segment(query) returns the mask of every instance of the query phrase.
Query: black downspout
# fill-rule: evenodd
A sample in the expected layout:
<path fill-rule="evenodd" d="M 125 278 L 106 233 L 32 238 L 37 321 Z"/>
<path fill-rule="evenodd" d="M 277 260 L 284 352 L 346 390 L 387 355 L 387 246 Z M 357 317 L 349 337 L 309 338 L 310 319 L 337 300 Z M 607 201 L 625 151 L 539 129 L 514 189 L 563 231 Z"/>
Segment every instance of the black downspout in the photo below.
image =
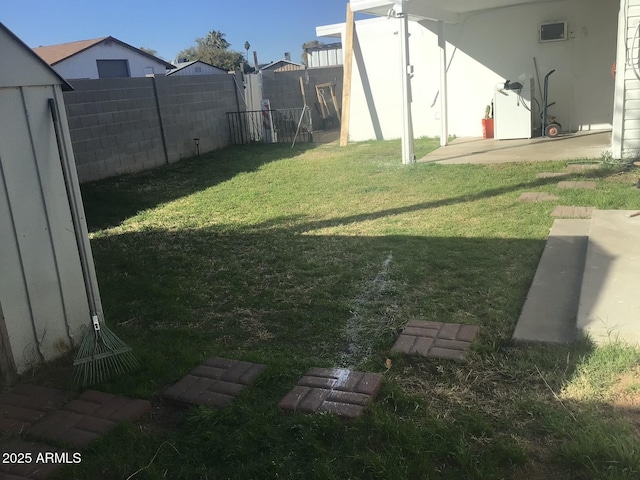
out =
<path fill-rule="evenodd" d="M 167 146 L 164 126 L 161 111 L 156 81 L 156 77 L 151 77 L 154 91 L 154 96 L 156 104 L 159 123 L 161 134 L 163 148 L 165 156 L 166 164 L 170 164 L 169 159 Z"/>

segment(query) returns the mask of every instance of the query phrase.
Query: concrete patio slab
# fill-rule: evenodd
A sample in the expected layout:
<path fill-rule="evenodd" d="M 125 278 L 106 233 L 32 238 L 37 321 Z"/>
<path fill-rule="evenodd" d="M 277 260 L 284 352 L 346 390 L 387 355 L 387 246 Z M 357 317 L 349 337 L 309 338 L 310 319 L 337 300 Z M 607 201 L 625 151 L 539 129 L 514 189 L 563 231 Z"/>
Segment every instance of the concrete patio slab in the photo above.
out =
<path fill-rule="evenodd" d="M 640 216 L 629 218 L 636 211 L 608 210 L 595 210 L 592 215 L 586 261 L 581 293 L 577 324 L 579 330 L 587 334 L 597 343 L 605 343 L 616 339 L 633 344 L 640 343 Z"/>
<path fill-rule="evenodd" d="M 439 148 L 417 161 L 420 162 L 433 162 L 445 164 L 462 164 L 467 163 L 484 164 L 518 162 L 565 161 L 569 159 L 598 159 L 604 152 L 609 151 L 611 143 L 611 131 L 593 131 L 562 135 L 554 139 L 544 138 L 509 140 L 484 139 L 480 138 L 457 138 L 447 146 Z"/>
<path fill-rule="evenodd" d="M 582 277 L 588 240 L 589 220 L 559 219 L 554 221 L 552 228 L 513 335 L 514 340 L 556 343 L 567 343 L 576 340 L 576 321 Z"/>
<path fill-rule="evenodd" d="M 596 182 L 590 181 L 562 181 L 557 184 L 558 189 L 596 189 Z"/>
<path fill-rule="evenodd" d="M 85 448 L 93 441 L 103 436 L 120 423 L 127 421 L 136 421 L 148 413 L 152 406 L 147 400 L 134 399 L 96 391 L 88 390 L 79 396 L 34 424 L 27 430 L 27 434 L 35 437 L 58 442 L 78 448 Z"/>
<path fill-rule="evenodd" d="M 58 408 L 76 395 L 70 392 L 36 385 L 21 384 L 16 386 L 10 391 L 0 394 L 0 432 L 17 434 L 21 433 L 47 414 Z"/>
<path fill-rule="evenodd" d="M 243 361 L 214 357 L 207 360 L 175 384 L 163 392 L 162 397 L 172 402 L 185 406 L 196 404 L 208 406 L 214 408 L 223 408 L 229 405 L 245 387 L 252 384 L 267 366 Z"/>
<path fill-rule="evenodd" d="M 556 206 L 551 215 L 554 217 L 563 218 L 591 218 L 592 213 L 595 207 L 568 206 Z"/>
<path fill-rule="evenodd" d="M 343 369 L 311 368 L 305 374 L 297 383 L 295 387 L 278 403 L 281 410 L 306 413 L 326 412 L 334 413 L 340 416 L 352 418 L 358 417 L 363 412 L 367 405 L 374 400 L 382 385 L 382 375 L 378 374 L 354 371 Z"/>
<path fill-rule="evenodd" d="M 392 351 L 408 354 L 436 358 L 459 360 L 464 360 L 471 345 L 479 330 L 479 326 L 423 321 L 411 321 L 405 327 L 392 347 Z"/>
<path fill-rule="evenodd" d="M 558 200 L 560 198 L 555 195 L 543 192 L 525 192 L 520 195 L 519 201 L 537 203 L 537 202 Z"/>

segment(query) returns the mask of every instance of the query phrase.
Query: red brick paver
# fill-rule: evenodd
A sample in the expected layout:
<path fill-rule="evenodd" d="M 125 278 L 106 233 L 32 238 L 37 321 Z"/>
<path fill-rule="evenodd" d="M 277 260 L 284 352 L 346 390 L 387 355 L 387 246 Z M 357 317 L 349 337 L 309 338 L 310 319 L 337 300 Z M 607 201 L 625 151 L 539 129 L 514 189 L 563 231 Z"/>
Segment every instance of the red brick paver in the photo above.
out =
<path fill-rule="evenodd" d="M 10 391 L 0 394 L 0 432 L 19 434 L 48 413 L 59 407 L 72 398 L 74 394 L 66 391 L 34 385 L 22 384 L 15 387 Z"/>
<path fill-rule="evenodd" d="M 103 436 L 121 422 L 137 420 L 149 412 L 151 405 L 147 400 L 134 399 L 96 391 L 89 390 L 31 426 L 27 431 L 28 434 L 47 440 L 52 440 L 80 448 L 85 448 L 94 440 Z"/>
<path fill-rule="evenodd" d="M 280 401 L 279 407 L 284 410 L 307 413 L 327 412 L 350 418 L 354 418 L 360 415 L 368 404 L 374 400 L 382 385 L 382 375 L 371 373 L 353 371 L 344 369 L 310 368 L 298 382 L 296 386 Z"/>
<path fill-rule="evenodd" d="M 466 357 L 468 351 L 479 330 L 479 326 L 446 323 L 422 321 L 410 321 L 404 329 L 393 346 L 392 351 L 415 355 L 447 359 L 462 360 Z"/>
<path fill-rule="evenodd" d="M 556 206 L 552 213 L 552 217 L 569 218 L 591 218 L 594 207 L 565 206 Z"/>
<path fill-rule="evenodd" d="M 215 408 L 223 408 L 229 405 L 244 388 L 254 382 L 265 368 L 266 365 L 215 357 L 207 360 L 175 384 L 163 392 L 163 397 L 173 402 L 184 405 L 200 404 Z"/>
<path fill-rule="evenodd" d="M 560 198 L 549 193 L 539 192 L 525 192 L 520 195 L 519 200 L 525 202 L 537 202 L 554 200 L 558 200 Z"/>
<path fill-rule="evenodd" d="M 0 480 L 45 480 L 64 465 L 82 462 L 79 452 L 68 452 L 45 445 L 28 442 L 20 439 L 15 439 L 8 443 L 0 445 L 0 453 L 2 457 L 0 464 Z"/>
<path fill-rule="evenodd" d="M 593 181 L 562 181 L 557 184 L 558 189 L 596 189 L 597 184 Z"/>

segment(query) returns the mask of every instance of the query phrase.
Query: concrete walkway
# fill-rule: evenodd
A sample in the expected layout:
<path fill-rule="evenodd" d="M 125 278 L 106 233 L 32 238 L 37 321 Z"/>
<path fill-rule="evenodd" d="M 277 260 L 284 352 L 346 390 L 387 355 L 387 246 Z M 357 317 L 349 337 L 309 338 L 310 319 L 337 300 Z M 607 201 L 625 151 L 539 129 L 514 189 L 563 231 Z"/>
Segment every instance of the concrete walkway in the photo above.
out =
<path fill-rule="evenodd" d="M 474 138 L 457 138 L 447 146 L 439 148 L 417 161 L 420 162 L 430 162 L 446 164 L 459 164 L 472 163 L 481 164 L 519 162 L 560 161 L 570 159 L 596 159 L 609 150 L 611 143 L 611 131 L 593 131 L 591 132 L 581 132 L 560 136 L 554 139 L 544 138 L 505 140 Z"/>
<path fill-rule="evenodd" d="M 569 343 L 576 340 L 576 319 L 588 240 L 589 220 L 573 219 L 559 219 L 555 220 L 513 335 L 514 340 L 534 341 L 554 343 Z"/>
<path fill-rule="evenodd" d="M 578 329 L 587 334 L 597 343 L 619 340 L 631 343 L 640 343 L 640 216 L 628 217 L 635 211 L 607 210 L 595 210 L 592 216 L 589 233 L 589 242 L 586 258 L 577 322 Z"/>
<path fill-rule="evenodd" d="M 589 336 L 595 343 L 600 344 L 618 340 L 632 344 L 640 344 L 640 217 L 629 217 L 634 211 L 606 210 L 593 210 L 590 220 L 560 219 L 555 221 L 513 335 L 514 340 L 560 343 L 572 342 L 580 333 Z"/>

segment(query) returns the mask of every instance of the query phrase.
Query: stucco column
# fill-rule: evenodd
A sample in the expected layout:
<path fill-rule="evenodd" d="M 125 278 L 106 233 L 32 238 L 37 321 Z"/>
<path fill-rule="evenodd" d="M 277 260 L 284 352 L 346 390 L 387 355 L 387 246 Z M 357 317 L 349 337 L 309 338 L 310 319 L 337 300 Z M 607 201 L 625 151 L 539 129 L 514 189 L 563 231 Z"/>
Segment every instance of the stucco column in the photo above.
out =
<path fill-rule="evenodd" d="M 411 102 L 411 85 L 412 67 L 409 60 L 409 44 L 408 17 L 406 11 L 406 0 L 401 0 L 401 12 L 399 12 L 400 22 L 400 32 L 401 50 L 402 78 L 403 118 L 402 151 L 402 160 L 403 164 L 410 164 L 415 163 L 414 143 L 412 123 Z"/>
<path fill-rule="evenodd" d="M 626 4 L 628 0 L 620 0 L 620 6 L 618 18 L 618 27 L 617 44 L 614 104 L 611 153 L 614 158 L 620 159 L 623 155 L 624 114 L 625 96 L 626 56 L 626 37 L 627 33 Z"/>
<path fill-rule="evenodd" d="M 446 43 L 443 21 L 438 21 L 438 42 L 440 49 L 440 99 L 441 121 L 441 128 L 440 145 L 445 147 L 448 143 L 448 124 L 447 83 L 447 72 Z"/>

